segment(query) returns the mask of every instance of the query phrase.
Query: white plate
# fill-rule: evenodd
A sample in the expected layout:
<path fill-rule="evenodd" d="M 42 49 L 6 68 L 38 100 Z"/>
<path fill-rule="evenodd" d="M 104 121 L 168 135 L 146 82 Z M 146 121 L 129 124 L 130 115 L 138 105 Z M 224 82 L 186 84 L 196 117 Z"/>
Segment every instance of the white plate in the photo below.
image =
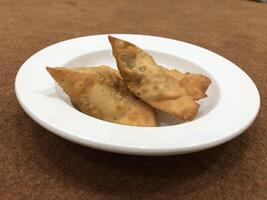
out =
<path fill-rule="evenodd" d="M 194 45 L 170 39 L 152 36 L 123 34 L 113 34 L 113 36 L 130 41 L 151 53 L 157 62 L 165 66 L 169 66 L 183 71 L 198 72 L 208 75 L 212 80 L 212 84 L 207 91 L 209 97 L 200 101 L 201 107 L 200 112 L 195 120 L 177 125 L 157 127 L 137 127 L 115 124 L 96 119 L 80 112 L 72 107 L 45 69 L 46 66 L 93 66 L 105 64 L 115 67 L 115 61 L 111 54 L 111 48 L 106 35 L 99 35 L 77 38 L 61 42 L 48 47 L 36 53 L 24 63 L 17 74 L 15 86 L 17 98 L 23 109 L 39 124 L 59 136 L 71 141 L 87 146 L 103 150 L 128 154 L 149 155 L 162 155 L 179 154 L 193 152 L 209 148 L 223 143 L 237 136 L 250 126 L 259 111 L 260 99 L 258 91 L 252 80 L 237 66 L 226 59 L 210 51 Z"/>

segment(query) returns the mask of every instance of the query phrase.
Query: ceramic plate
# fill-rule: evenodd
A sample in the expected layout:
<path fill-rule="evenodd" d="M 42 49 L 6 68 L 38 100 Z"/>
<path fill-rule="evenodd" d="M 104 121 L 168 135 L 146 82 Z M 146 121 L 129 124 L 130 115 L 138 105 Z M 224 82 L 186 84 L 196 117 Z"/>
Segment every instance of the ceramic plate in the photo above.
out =
<path fill-rule="evenodd" d="M 81 37 L 61 42 L 48 47 L 36 53 L 23 64 L 17 74 L 15 86 L 18 101 L 27 114 L 39 124 L 55 134 L 68 140 L 97 149 L 127 154 L 148 155 L 164 155 L 188 153 L 203 150 L 226 142 L 240 134 L 252 124 L 258 112 L 260 103 L 259 93 L 255 85 L 248 75 L 237 66 L 223 57 L 203 48 L 183 42 L 165 38 L 152 36 L 124 34 L 113 34 L 113 36 L 130 41 L 149 52 L 159 64 L 185 72 L 187 71 L 204 74 L 212 78 L 212 83 L 207 92 L 208 97 L 199 101 L 201 106 L 200 111 L 195 120 L 184 123 L 176 124 L 171 119 L 167 119 L 163 116 L 158 116 L 161 127 L 136 127 L 116 124 L 100 120 L 86 115 L 80 112 L 73 107 L 66 96 L 47 72 L 45 66 L 86 66 L 109 65 L 116 69 L 115 61 L 111 53 L 111 48 L 106 35 L 100 35 Z"/>

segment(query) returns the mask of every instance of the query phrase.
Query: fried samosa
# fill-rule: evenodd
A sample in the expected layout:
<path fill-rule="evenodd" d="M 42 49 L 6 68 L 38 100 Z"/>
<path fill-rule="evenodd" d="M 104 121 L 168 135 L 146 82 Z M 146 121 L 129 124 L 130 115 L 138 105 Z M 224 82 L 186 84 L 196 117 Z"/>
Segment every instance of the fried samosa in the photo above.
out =
<path fill-rule="evenodd" d="M 155 108 L 173 115 L 182 120 L 191 120 L 198 114 L 199 104 L 194 101 L 207 97 L 205 93 L 208 87 L 211 82 L 209 78 L 201 74 L 182 73 L 176 70 L 169 70 L 157 64 L 151 56 L 143 50 L 132 43 L 109 36 L 109 40 L 111 44 L 113 56 L 115 57 L 119 71 L 124 81 L 128 87 L 135 95 Z"/>
<path fill-rule="evenodd" d="M 53 78 L 63 89 L 66 94 L 68 94 L 74 107 L 80 111 L 93 117 L 111 122 L 128 125 L 137 126 L 156 126 L 154 109 L 147 104 L 136 97 L 130 92 L 120 77 L 119 72 L 107 66 L 100 66 L 98 67 L 88 67 L 74 68 L 54 67 L 56 68 L 47 67 L 47 70 Z"/>

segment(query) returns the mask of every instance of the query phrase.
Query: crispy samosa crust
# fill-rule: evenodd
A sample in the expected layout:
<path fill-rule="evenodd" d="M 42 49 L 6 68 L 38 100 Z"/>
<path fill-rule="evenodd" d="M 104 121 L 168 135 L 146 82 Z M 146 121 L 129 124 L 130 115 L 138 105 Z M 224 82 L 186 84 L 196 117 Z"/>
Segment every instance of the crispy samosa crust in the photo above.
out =
<path fill-rule="evenodd" d="M 119 72 L 107 66 L 101 66 L 97 67 L 86 67 L 74 68 L 54 67 L 56 68 L 47 67 L 47 70 L 54 79 L 63 89 L 69 96 L 74 107 L 84 113 L 97 118 L 111 122 L 128 125 L 137 126 L 156 126 L 154 109 L 147 104 L 136 97 L 130 92 L 120 77 Z"/>
<path fill-rule="evenodd" d="M 180 119 L 187 120 L 191 120 L 198 114 L 199 104 L 194 101 L 206 97 L 206 91 L 211 82 L 209 78 L 200 74 L 182 73 L 176 70 L 169 70 L 157 64 L 151 56 L 143 50 L 135 45 L 126 41 L 110 36 L 108 37 L 112 47 L 112 52 L 116 60 L 118 68 L 123 79 L 128 87 L 134 94 L 153 107 L 173 115 Z"/>

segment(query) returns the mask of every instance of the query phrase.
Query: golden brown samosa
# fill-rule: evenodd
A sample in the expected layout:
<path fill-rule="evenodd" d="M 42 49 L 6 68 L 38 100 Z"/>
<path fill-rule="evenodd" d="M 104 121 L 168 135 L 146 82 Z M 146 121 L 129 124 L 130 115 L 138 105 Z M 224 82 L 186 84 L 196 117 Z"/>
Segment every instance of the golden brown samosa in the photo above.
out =
<path fill-rule="evenodd" d="M 128 89 L 122 80 L 117 70 L 115 70 L 107 66 L 100 66 L 98 67 L 70 68 L 58 67 L 52 68 L 47 66 L 47 70 L 54 79 L 63 89 L 69 96 L 74 107 L 84 113 L 97 118 L 111 122 L 128 125 L 139 126 L 156 126 L 154 109 L 133 95 Z"/>
<path fill-rule="evenodd" d="M 184 74 L 176 70 L 169 70 L 157 64 L 151 56 L 143 50 L 132 43 L 109 36 L 109 40 L 112 46 L 112 52 L 116 60 L 119 71 L 128 88 L 137 96 L 149 104 L 153 107 L 173 115 L 180 119 L 187 120 L 191 120 L 198 114 L 199 104 L 194 101 L 206 97 L 205 93 L 208 87 L 211 82 L 209 78 L 203 75 L 186 73 Z"/>

